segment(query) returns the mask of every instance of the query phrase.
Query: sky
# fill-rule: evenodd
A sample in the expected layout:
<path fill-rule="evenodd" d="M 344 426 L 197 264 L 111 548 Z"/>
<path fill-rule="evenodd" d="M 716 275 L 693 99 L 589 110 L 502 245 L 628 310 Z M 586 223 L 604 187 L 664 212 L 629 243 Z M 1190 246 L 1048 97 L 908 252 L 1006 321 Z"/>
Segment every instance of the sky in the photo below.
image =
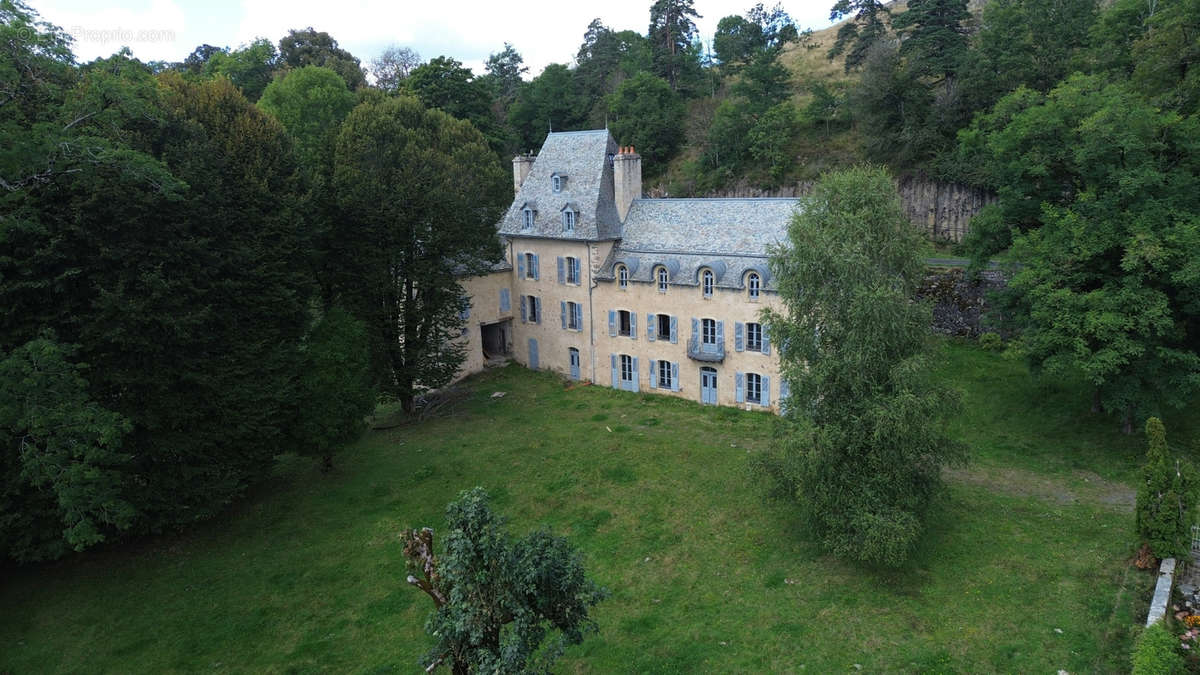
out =
<path fill-rule="evenodd" d="M 506 40 L 523 56 L 531 78 L 551 63 L 571 63 L 589 23 L 597 17 L 609 28 L 646 33 L 652 0 L 614 0 L 595 4 L 573 0 L 460 0 L 444 3 L 431 0 L 128 0 L 26 0 L 45 20 L 60 26 L 76 38 L 73 49 L 79 61 L 86 62 L 128 46 L 139 60 L 181 61 L 199 44 L 236 47 L 260 36 L 276 43 L 290 29 L 311 26 L 330 34 L 365 65 L 391 44 L 415 49 L 425 61 L 443 54 L 457 59 L 480 75 L 488 55 L 501 51 Z M 695 9 L 703 17 L 696 22 L 703 39 L 709 43 L 721 17 L 744 13 L 758 0 L 695 0 Z M 783 0 L 780 4 L 802 28 L 820 29 L 829 25 L 829 9 L 834 0 Z"/>

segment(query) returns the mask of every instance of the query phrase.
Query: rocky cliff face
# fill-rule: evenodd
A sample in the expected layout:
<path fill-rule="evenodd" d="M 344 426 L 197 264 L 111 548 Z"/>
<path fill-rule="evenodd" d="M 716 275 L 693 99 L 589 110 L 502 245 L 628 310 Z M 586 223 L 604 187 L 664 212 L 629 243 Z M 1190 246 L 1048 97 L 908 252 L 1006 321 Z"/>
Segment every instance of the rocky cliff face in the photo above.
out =
<path fill-rule="evenodd" d="M 977 188 L 959 184 L 945 183 L 917 177 L 906 177 L 897 181 L 897 188 L 907 213 L 912 222 L 923 229 L 931 240 L 940 241 L 960 242 L 968 231 L 970 219 L 986 205 L 996 200 L 995 196 Z M 704 195 L 708 197 L 794 197 L 808 194 L 815 183 L 808 181 L 771 190 L 740 186 Z"/>

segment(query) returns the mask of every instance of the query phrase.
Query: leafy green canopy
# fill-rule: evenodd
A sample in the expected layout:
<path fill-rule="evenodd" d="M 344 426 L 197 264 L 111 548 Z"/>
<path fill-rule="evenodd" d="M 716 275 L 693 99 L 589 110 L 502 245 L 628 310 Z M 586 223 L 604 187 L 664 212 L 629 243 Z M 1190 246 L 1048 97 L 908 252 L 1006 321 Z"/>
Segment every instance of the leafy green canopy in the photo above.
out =
<path fill-rule="evenodd" d="M 480 672 L 501 673 L 546 672 L 567 644 L 580 644 L 587 633 L 597 630 L 588 610 L 609 595 L 586 576 L 581 556 L 566 540 L 541 529 L 515 541 L 505 530 L 503 519 L 491 511 L 486 492 L 481 488 L 463 492 L 447 508 L 446 551 L 434 557 L 432 529 L 405 531 L 405 554 L 410 572 L 409 583 L 427 592 L 437 606 L 426 627 L 436 641 L 426 661 L 431 667 L 445 663 L 456 673 Z M 543 644 L 550 635 L 555 635 L 551 644 Z"/>
<path fill-rule="evenodd" d="M 485 272 L 500 255 L 494 225 L 511 194 L 510 184 L 480 132 L 469 123 L 454 119 L 442 111 L 428 109 L 414 98 L 400 97 L 359 104 L 343 123 L 336 147 L 334 178 L 336 202 L 341 210 L 332 238 L 339 246 L 332 254 L 335 291 L 347 309 L 367 324 L 375 372 L 382 373 L 381 389 L 399 398 L 408 410 L 419 392 L 446 384 L 464 359 L 460 337 L 467 300 L 457 277 Z"/>
<path fill-rule="evenodd" d="M 642 72 L 622 83 L 610 103 L 610 130 L 624 144 L 633 145 L 646 160 L 649 175 L 662 172 L 682 141 L 685 106 L 678 96 L 665 81 L 646 72 Z"/>
<path fill-rule="evenodd" d="M 290 72 L 268 85 L 257 105 L 262 110 L 270 114 L 282 124 L 294 141 L 297 158 L 303 168 L 312 170 L 328 163 L 333 150 L 333 143 L 340 123 L 355 105 L 355 97 L 338 74 L 326 67 L 306 66 Z"/>
<path fill-rule="evenodd" d="M 957 409 L 958 397 L 930 378 L 930 307 L 912 300 L 923 272 L 921 235 L 906 218 L 890 176 L 882 169 L 858 168 L 827 174 L 805 200 L 789 226 L 789 243 L 771 256 L 772 271 L 777 275 L 783 310 L 763 312 L 772 334 L 780 339 L 782 375 L 792 386 L 786 405 L 788 418 L 804 420 L 759 464 L 786 497 L 797 500 L 822 543 L 836 555 L 869 563 L 895 565 L 902 563 L 918 542 L 926 509 L 940 488 L 940 466 L 963 456 L 961 446 L 946 437 L 943 421 Z"/>

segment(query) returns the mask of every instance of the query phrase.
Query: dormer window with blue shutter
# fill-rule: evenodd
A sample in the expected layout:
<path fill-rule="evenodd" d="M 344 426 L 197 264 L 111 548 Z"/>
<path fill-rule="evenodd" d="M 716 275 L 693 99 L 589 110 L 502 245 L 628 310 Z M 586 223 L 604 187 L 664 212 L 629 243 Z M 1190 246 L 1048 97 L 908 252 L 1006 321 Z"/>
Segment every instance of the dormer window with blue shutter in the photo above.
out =
<path fill-rule="evenodd" d="M 527 230 L 532 229 L 535 215 L 535 211 L 527 206 L 523 210 L 523 229 Z"/>
<path fill-rule="evenodd" d="M 577 219 L 577 213 L 569 204 L 561 211 L 562 219 L 562 227 L 564 232 L 573 232 L 575 228 L 575 224 Z"/>
<path fill-rule="evenodd" d="M 551 175 L 551 185 L 553 193 L 559 193 L 566 187 L 567 176 L 563 174 L 555 173 Z"/>

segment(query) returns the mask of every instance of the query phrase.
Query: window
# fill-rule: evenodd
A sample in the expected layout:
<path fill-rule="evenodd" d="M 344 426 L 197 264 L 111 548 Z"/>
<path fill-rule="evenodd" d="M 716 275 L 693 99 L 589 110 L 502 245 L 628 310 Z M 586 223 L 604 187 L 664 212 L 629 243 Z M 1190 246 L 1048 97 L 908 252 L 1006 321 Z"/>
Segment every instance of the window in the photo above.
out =
<path fill-rule="evenodd" d="M 668 288 L 668 273 L 665 267 L 661 267 L 661 266 L 656 269 L 656 276 L 658 291 L 661 292 L 666 292 Z"/>
<path fill-rule="evenodd" d="M 563 230 L 566 232 L 571 232 L 574 230 L 576 213 L 568 208 L 562 212 L 562 218 Z"/>
<path fill-rule="evenodd" d="M 657 386 L 660 388 L 673 389 L 672 378 L 672 365 L 670 361 L 660 360 L 656 362 L 658 366 L 657 370 L 658 372 Z"/>
<path fill-rule="evenodd" d="M 748 297 L 752 302 L 759 299 L 761 288 L 761 278 L 757 273 L 751 272 L 747 278 Z"/>
<path fill-rule="evenodd" d="M 525 304 L 528 311 L 528 321 L 531 323 L 540 323 L 541 319 L 541 310 L 540 299 L 535 296 L 526 296 L 524 299 L 526 300 Z"/>
<path fill-rule="evenodd" d="M 622 336 L 633 337 L 632 316 L 630 312 L 625 310 L 620 310 L 618 313 L 618 334 Z"/>
<path fill-rule="evenodd" d="M 757 404 L 762 404 L 762 377 L 758 374 L 749 372 L 746 376 L 746 402 Z"/>
<path fill-rule="evenodd" d="M 566 321 L 566 328 L 570 330 L 582 330 L 582 309 L 580 304 L 573 302 L 567 302 L 565 315 Z"/>
<path fill-rule="evenodd" d="M 552 188 L 553 192 L 557 193 L 561 191 L 562 187 L 563 180 L 561 176 L 557 174 L 553 174 L 551 178 L 552 184 Z"/>
<path fill-rule="evenodd" d="M 671 315 L 659 314 L 657 316 L 657 335 L 659 339 L 668 340 L 671 338 Z"/>
<path fill-rule="evenodd" d="M 623 383 L 631 383 L 633 380 L 633 360 L 631 356 L 622 354 L 624 355 L 620 355 L 620 378 Z"/>
<path fill-rule="evenodd" d="M 533 253 L 528 252 L 524 254 L 525 260 L 525 277 L 528 279 L 537 279 L 537 274 L 536 268 L 537 266 L 537 256 Z"/>
<path fill-rule="evenodd" d="M 745 327 L 746 345 L 746 350 L 754 352 L 761 352 L 763 344 L 762 338 L 763 334 L 761 324 L 755 323 L 747 323 Z"/>
<path fill-rule="evenodd" d="M 702 274 L 702 290 L 704 298 L 711 298 L 713 294 L 714 278 L 713 272 L 709 270 L 705 270 Z"/>
<path fill-rule="evenodd" d="M 617 271 L 618 286 L 622 289 L 628 289 L 629 275 L 628 268 L 623 265 L 619 265 Z"/>
<path fill-rule="evenodd" d="M 579 284 L 580 270 L 580 262 L 578 258 L 570 257 L 566 257 L 566 283 L 578 285 Z"/>
<path fill-rule="evenodd" d="M 535 212 L 531 209 L 527 207 L 523 211 L 524 218 L 523 225 L 523 229 L 528 230 L 533 227 L 534 221 Z"/>
<path fill-rule="evenodd" d="M 715 352 L 717 349 L 717 321 L 707 318 L 702 320 L 702 347 L 704 351 Z"/>

